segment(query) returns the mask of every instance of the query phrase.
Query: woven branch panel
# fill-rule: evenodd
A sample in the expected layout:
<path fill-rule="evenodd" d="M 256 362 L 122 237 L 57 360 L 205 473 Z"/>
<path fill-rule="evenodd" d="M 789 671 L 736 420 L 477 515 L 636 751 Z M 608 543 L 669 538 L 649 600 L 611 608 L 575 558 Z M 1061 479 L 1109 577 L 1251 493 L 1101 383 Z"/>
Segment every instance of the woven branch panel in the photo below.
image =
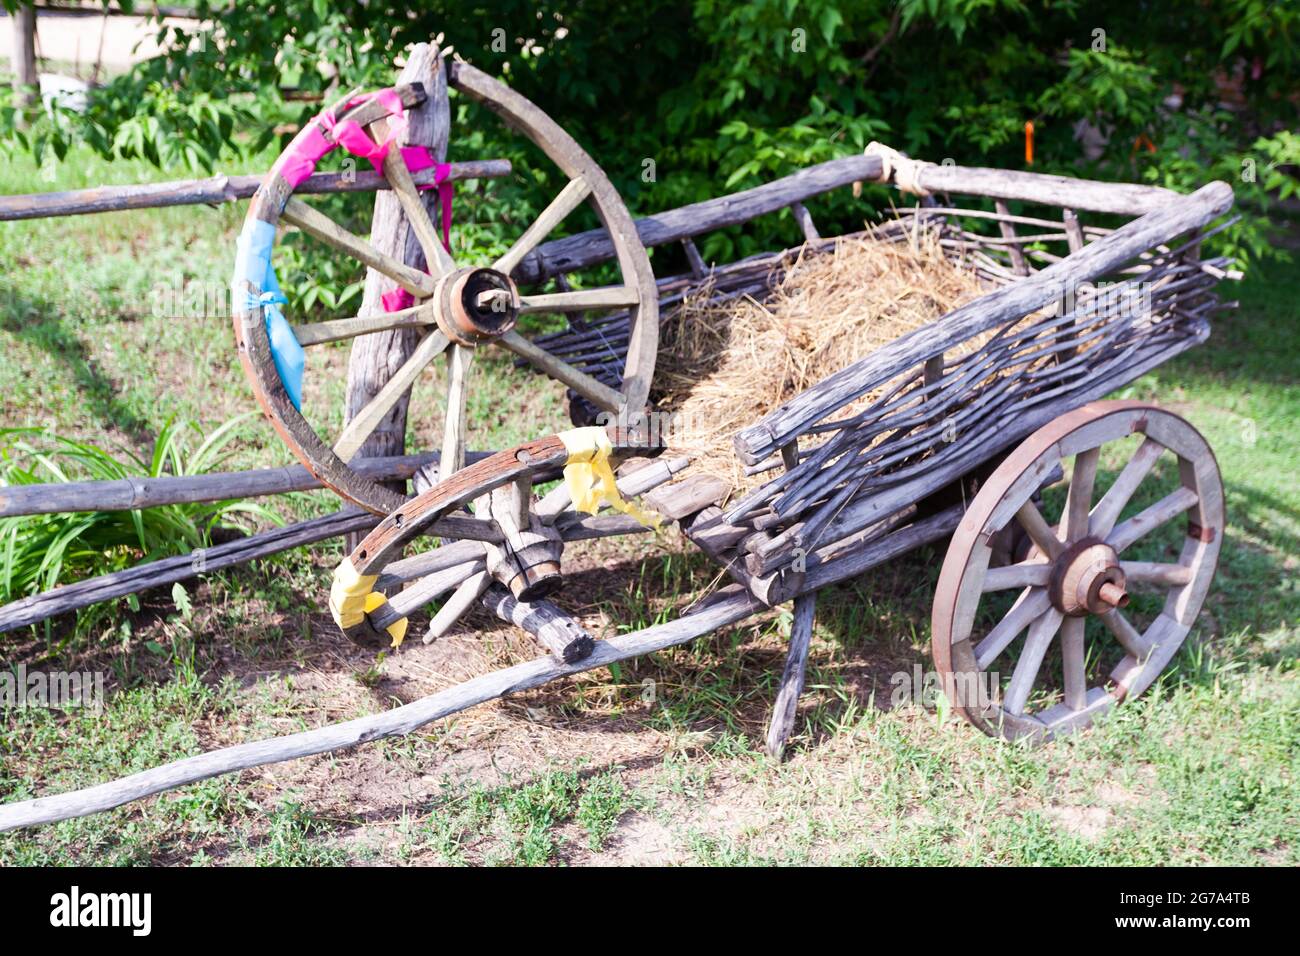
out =
<path fill-rule="evenodd" d="M 911 519 L 917 503 L 988 461 L 1057 415 L 1115 390 L 1209 336 L 1208 318 L 1220 305 L 1213 286 L 1231 270 L 1226 258 L 1200 259 L 1200 245 L 1232 203 L 1230 189 L 1214 184 L 1116 229 L 1086 225 L 1069 209 L 1054 209 L 1040 217 L 1010 213 L 1002 200 L 964 207 L 929 199 L 872 230 L 873 236 L 902 243 L 935 233 L 950 262 L 977 271 L 989 294 L 904 337 L 801 394 L 736 436 L 736 451 L 751 474 L 779 470 L 794 449 L 798 464 L 732 503 L 712 531 L 729 545 L 717 556 L 758 593 L 776 594 L 771 581 L 861 548 Z M 796 250 L 757 256 L 698 274 L 659 281 L 664 310 L 703 293 L 716 303 L 747 294 L 762 297 L 796 254 L 833 247 L 833 238 Z M 625 316 L 608 315 L 541 340 L 548 350 L 615 387 L 626 341 Z"/>

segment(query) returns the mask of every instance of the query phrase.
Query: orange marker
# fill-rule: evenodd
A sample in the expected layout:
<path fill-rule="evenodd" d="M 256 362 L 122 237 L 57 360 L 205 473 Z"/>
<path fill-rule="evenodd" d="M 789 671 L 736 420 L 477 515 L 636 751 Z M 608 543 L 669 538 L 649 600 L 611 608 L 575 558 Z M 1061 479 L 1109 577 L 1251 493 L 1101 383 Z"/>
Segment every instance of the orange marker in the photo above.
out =
<path fill-rule="evenodd" d="M 1033 121 L 1026 121 L 1024 126 L 1025 138 L 1025 161 L 1026 165 L 1033 166 L 1033 147 L 1034 125 Z"/>

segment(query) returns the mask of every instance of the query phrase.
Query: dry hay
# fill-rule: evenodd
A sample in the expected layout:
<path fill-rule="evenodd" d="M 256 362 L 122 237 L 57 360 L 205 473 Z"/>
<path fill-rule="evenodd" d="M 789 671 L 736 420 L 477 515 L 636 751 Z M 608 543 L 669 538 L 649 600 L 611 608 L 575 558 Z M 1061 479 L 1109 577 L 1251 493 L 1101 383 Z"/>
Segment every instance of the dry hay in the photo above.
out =
<path fill-rule="evenodd" d="M 800 253 L 773 282 L 764 302 L 749 295 L 728 301 L 711 301 L 707 287 L 664 320 L 656 378 L 662 408 L 676 413 L 669 441 L 674 452 L 690 454 L 700 467 L 731 482 L 733 489 L 752 487 L 770 478 L 770 474 L 747 477 L 732 451 L 732 437 L 793 396 L 905 334 L 927 324 L 987 291 L 974 274 L 947 261 L 934 233 L 903 242 L 868 236 L 839 238 L 832 250 Z M 837 417 L 850 415 L 875 396 L 870 394 L 842 409 Z"/>

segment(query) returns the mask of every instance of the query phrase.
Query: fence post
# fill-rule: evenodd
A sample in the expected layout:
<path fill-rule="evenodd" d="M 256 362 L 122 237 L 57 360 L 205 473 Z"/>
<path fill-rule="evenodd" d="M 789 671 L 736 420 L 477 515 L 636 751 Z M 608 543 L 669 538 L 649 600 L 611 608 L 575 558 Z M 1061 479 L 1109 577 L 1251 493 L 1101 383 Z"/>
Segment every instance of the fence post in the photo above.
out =
<path fill-rule="evenodd" d="M 450 123 L 445 67 L 437 47 L 420 43 L 412 49 L 398 83 L 423 83 L 427 99 L 409 112 L 409 124 L 400 144 L 427 146 L 439 162 L 445 161 Z M 417 329 L 397 329 L 356 338 L 349 358 L 345 421 L 364 408 L 412 353 L 420 337 Z M 397 196 L 390 191 L 376 194 L 370 239 L 373 246 L 415 268 L 425 269 L 424 255 L 403 213 Z M 364 458 L 404 454 L 409 393 L 396 403 L 356 454 Z M 396 287 L 392 280 L 373 270 L 367 272 L 363 300 L 357 315 L 366 316 L 384 312 L 381 296 Z M 424 200 L 435 223 L 440 221 L 435 190 L 424 192 Z M 349 551 L 360 541 L 360 535 L 350 536 L 347 545 Z"/>

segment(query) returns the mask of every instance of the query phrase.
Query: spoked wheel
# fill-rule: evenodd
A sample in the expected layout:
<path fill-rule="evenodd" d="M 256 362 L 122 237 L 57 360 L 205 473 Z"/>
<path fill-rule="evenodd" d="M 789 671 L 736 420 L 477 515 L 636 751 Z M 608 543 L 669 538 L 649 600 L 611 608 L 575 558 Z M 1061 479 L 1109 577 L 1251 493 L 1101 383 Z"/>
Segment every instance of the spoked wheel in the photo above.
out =
<path fill-rule="evenodd" d="M 1170 662 L 1196 618 L 1214 574 L 1224 531 L 1223 492 L 1217 464 L 1207 441 L 1183 419 L 1155 406 L 1133 402 L 1095 402 L 1062 416 L 1027 439 L 994 472 L 975 497 L 955 533 L 940 575 L 932 614 L 933 658 L 953 708 L 988 734 L 1042 739 L 1088 725 L 1113 705 L 1143 692 Z M 1032 543 L 1009 565 L 990 567 L 995 536 L 1017 522 Z M 1054 525 L 1043 513 L 1059 489 L 1047 488 L 1042 510 L 1033 498 L 1072 459 L 1059 522 Z M 1100 497 L 1104 473 L 1115 473 Z"/>
<path fill-rule="evenodd" d="M 391 149 L 383 162 L 383 174 L 398 197 L 427 260 L 428 274 L 391 258 L 295 196 L 291 182 L 301 178 L 301 149 L 291 146 L 278 160 L 251 203 L 241 239 L 241 265 L 236 274 L 234 324 L 240 357 L 257 399 L 295 455 L 318 479 L 350 501 L 379 514 L 390 514 L 408 498 L 353 468 L 356 451 L 438 355 L 447 354 L 448 390 L 440 476 L 448 476 L 462 465 L 467 428 L 465 402 L 471 360 L 476 349 L 492 344 L 503 346 L 601 409 L 634 423 L 647 402 L 659 339 L 657 295 L 649 260 L 625 206 L 600 168 L 569 135 L 525 97 L 459 60 L 449 66 L 449 84 L 488 107 L 537 145 L 570 180 L 506 253 L 488 265 L 457 264 L 443 247 L 398 149 Z M 270 238 L 282 220 L 393 280 L 414 299 L 411 307 L 376 315 L 293 325 L 288 349 L 307 348 L 368 333 L 404 327 L 419 328 L 423 338 L 381 391 L 336 435 L 330 427 L 308 421 L 286 388 L 275 359 L 286 351 L 279 339 L 273 352 L 267 321 L 279 294 L 269 269 Z M 546 294 L 521 294 L 511 274 L 519 264 L 563 219 L 583 202 L 590 204 L 611 237 L 622 281 L 614 286 Z M 516 330 L 518 316 L 539 312 L 590 312 L 610 309 L 629 309 L 633 331 L 620 391 L 551 356 Z M 317 119 L 297 138 L 320 136 L 331 149 L 335 130 L 350 120 L 381 141 L 391 114 L 377 98 L 349 97 L 328 110 L 328 120 Z M 394 91 L 409 107 L 419 96 L 410 87 Z M 250 242 L 261 261 L 243 265 Z"/>
<path fill-rule="evenodd" d="M 594 426 L 522 444 L 471 465 L 400 506 L 375 527 L 336 571 L 330 597 L 331 612 L 346 635 L 359 644 L 401 643 L 405 636 L 405 618 L 411 612 L 450 593 L 431 623 L 426 643 L 446 633 L 470 606 L 496 584 L 499 594 L 492 604 L 497 612 L 550 643 L 571 660 L 592 643 L 574 621 L 549 604 L 536 604 L 559 588 L 561 555 L 565 542 L 647 530 L 641 515 L 584 516 L 570 509 L 572 484 L 569 480 L 537 501 L 531 494 L 536 476 L 575 465 L 596 465 L 595 476 L 629 455 L 646 455 L 646 447 L 626 430 Z M 624 494 L 639 494 L 669 479 L 686 461 L 650 462 L 619 483 Z M 434 550 L 402 558 L 403 550 L 425 534 L 458 539 Z M 473 501 L 476 509 L 472 517 L 462 509 Z"/>

